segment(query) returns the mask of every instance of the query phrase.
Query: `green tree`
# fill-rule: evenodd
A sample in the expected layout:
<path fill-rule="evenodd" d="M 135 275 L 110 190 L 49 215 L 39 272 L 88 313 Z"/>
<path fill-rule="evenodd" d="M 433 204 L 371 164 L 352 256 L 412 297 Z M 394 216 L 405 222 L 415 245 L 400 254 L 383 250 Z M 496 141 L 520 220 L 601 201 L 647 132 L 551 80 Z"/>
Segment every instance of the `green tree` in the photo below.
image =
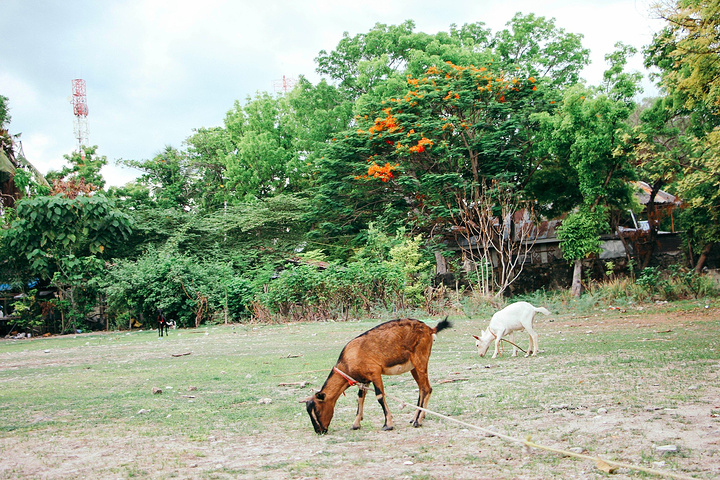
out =
<path fill-rule="evenodd" d="M 720 4 L 715 0 L 677 0 L 658 3 L 654 9 L 656 14 L 667 22 L 665 28 L 654 36 L 653 42 L 646 50 L 646 63 L 660 68 L 663 87 L 689 110 L 693 110 L 700 105 L 716 116 L 720 111 L 720 64 L 717 59 L 720 55 Z"/>
<path fill-rule="evenodd" d="M 618 44 L 616 51 L 606 56 L 610 65 L 604 76 L 603 84 L 598 88 L 587 88 L 578 85 L 567 90 L 558 111 L 554 115 L 542 114 L 538 116 L 543 128 L 543 141 L 540 149 L 549 160 L 547 164 L 555 164 L 556 168 L 549 170 L 548 174 L 560 174 L 553 180 L 547 175 L 541 185 L 548 187 L 564 179 L 577 179 L 576 190 L 570 194 L 581 202 L 574 206 L 566 199 L 564 203 L 567 207 L 581 207 L 580 212 L 568 218 L 575 225 L 566 228 L 561 246 L 566 258 L 574 262 L 573 294 L 580 295 L 581 260 L 593 250 L 592 235 L 599 236 L 600 232 L 609 228 L 607 215 L 611 209 L 625 210 L 632 200 L 632 187 L 629 181 L 635 178 L 632 145 L 629 141 L 631 128 L 628 120 L 635 107 L 634 98 L 638 94 L 640 74 L 624 72 L 628 56 L 636 52 L 632 47 Z M 573 172 L 571 177 L 556 167 L 570 167 Z M 569 190 L 566 185 L 561 185 L 557 197 Z M 553 198 L 553 193 L 545 192 L 546 198 Z M 537 184 L 530 187 L 537 192 Z"/>
<path fill-rule="evenodd" d="M 587 51 L 580 45 L 580 36 L 566 33 L 544 18 L 518 14 L 508 24 L 508 28 L 494 36 L 480 24 L 468 25 L 432 36 L 415 32 L 412 21 L 394 28 L 379 24 L 367 34 L 344 38 L 333 53 L 321 52 L 318 71 L 329 75 L 356 98 L 353 128 L 335 137 L 319 161 L 319 173 L 314 189 L 316 228 L 313 234 L 349 248 L 356 235 L 371 221 L 380 220 L 390 227 L 394 221 L 404 225 L 409 215 L 412 228 L 431 230 L 435 224 L 448 224 L 449 208 L 457 208 L 456 194 L 459 190 L 470 199 L 478 196 L 482 183 L 494 179 L 509 179 L 520 192 L 537 171 L 543 159 L 534 154 L 538 125 L 532 114 L 552 111 L 561 95 L 557 88 L 573 81 L 587 60 Z M 362 76 L 361 71 L 374 73 Z"/>
<path fill-rule="evenodd" d="M 16 206 L 16 216 L 7 230 L 2 230 L 2 241 L 10 255 L 8 259 L 15 271 L 24 271 L 33 276 L 50 280 L 60 291 L 64 303 L 63 314 L 69 315 L 69 321 L 63 324 L 63 329 L 77 324 L 95 303 L 94 294 L 87 291 L 88 283 L 104 269 L 103 258 L 108 258 L 113 248 L 129 236 L 131 229 L 130 218 L 115 208 L 112 202 L 102 195 L 82 195 L 73 199 L 62 195 L 49 196 L 39 196 L 19 201 Z"/>
<path fill-rule="evenodd" d="M 200 128 L 184 142 L 187 146 L 188 166 L 193 181 L 190 185 L 190 195 L 202 211 L 211 211 L 220 207 L 231 198 L 231 194 L 226 185 L 227 181 L 226 176 L 227 160 L 235 148 L 228 130 L 222 127 Z"/>
<path fill-rule="evenodd" d="M 659 67 L 661 83 L 667 93 L 666 103 L 671 106 L 668 110 L 680 112 L 688 117 L 688 127 L 684 134 L 680 133 L 677 142 L 683 145 L 682 153 L 676 156 L 679 180 L 675 185 L 677 195 L 689 206 L 681 214 L 684 230 L 694 252 L 700 255 L 694 265 L 697 273 L 701 271 L 712 248 L 720 239 L 720 199 L 717 193 L 719 173 L 718 162 L 720 155 L 720 5 L 717 1 L 695 0 L 680 0 L 658 4 L 656 11 L 667 23 L 666 27 L 654 36 L 653 42 L 646 50 L 646 65 Z"/>
<path fill-rule="evenodd" d="M 571 214 L 563 220 L 562 224 L 558 229 L 558 237 L 561 242 L 561 246 L 564 258 L 573 264 L 573 273 L 571 291 L 573 296 L 579 297 L 582 291 L 582 260 L 589 257 L 600 253 L 600 235 L 607 229 L 607 222 L 603 210 L 598 208 L 592 209 L 585 208 Z"/>
<path fill-rule="evenodd" d="M 71 189 L 77 189 L 77 185 L 83 185 L 82 189 L 86 189 L 89 191 L 101 190 L 105 185 L 105 181 L 100 171 L 107 163 L 107 157 L 97 155 L 98 146 L 83 146 L 79 152 L 73 152 L 68 155 L 63 155 L 63 157 L 71 166 L 64 166 L 59 172 L 55 171 L 50 172 L 45 176 L 51 182 L 56 181 L 60 182 L 59 191 L 63 191 L 69 184 Z"/>
<path fill-rule="evenodd" d="M 677 180 L 681 175 L 682 168 L 691 154 L 692 118 L 684 108 L 677 108 L 670 97 L 655 98 L 638 114 L 638 123 L 631 134 L 638 177 L 650 185 L 649 199 L 645 207 L 649 226 L 646 250 L 639 263 L 640 269 L 648 267 L 653 256 L 664 211 L 657 208 L 655 200 L 661 189 L 674 188 Z"/>
<path fill-rule="evenodd" d="M 9 113 L 9 100 L 6 96 L 0 95 L 0 129 L 7 129 L 10 123 L 11 117 Z"/>
<path fill-rule="evenodd" d="M 266 93 L 260 93 L 253 99 L 248 99 L 243 107 L 237 100 L 233 109 L 226 115 L 225 124 L 236 150 L 234 154 L 227 157 L 226 162 L 227 184 L 239 200 L 272 196 L 287 190 L 292 192 L 296 185 L 296 177 L 302 175 L 306 166 L 296 157 L 293 145 L 294 132 L 292 126 L 290 108 L 286 97 L 272 97 Z"/>
<path fill-rule="evenodd" d="M 190 168 L 190 163 L 187 153 L 168 145 L 151 160 L 122 160 L 123 164 L 144 172 L 138 179 L 137 183 L 146 187 L 149 193 L 149 197 L 158 208 L 169 208 L 192 209 L 195 205 L 191 194 L 192 190 L 191 185 L 194 177 Z"/>

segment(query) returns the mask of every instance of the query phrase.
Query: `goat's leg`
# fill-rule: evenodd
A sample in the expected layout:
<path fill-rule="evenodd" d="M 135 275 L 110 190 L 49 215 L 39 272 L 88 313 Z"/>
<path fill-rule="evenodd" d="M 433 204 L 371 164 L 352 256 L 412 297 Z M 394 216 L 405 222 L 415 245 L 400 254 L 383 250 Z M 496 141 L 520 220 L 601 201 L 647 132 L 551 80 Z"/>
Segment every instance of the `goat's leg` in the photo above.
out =
<path fill-rule="evenodd" d="M 518 351 L 518 349 L 516 345 L 515 334 L 514 330 L 511 334 L 511 340 L 513 344 L 513 350 L 512 357 L 517 357 Z"/>
<path fill-rule="evenodd" d="M 432 390 L 428 378 L 427 370 L 419 370 L 415 367 L 411 372 L 419 388 L 418 406 L 422 408 L 427 408 Z M 418 427 L 422 425 L 426 411 L 417 409 L 415 414 L 410 422 L 414 427 Z"/>
<path fill-rule="evenodd" d="M 393 420 L 386 401 L 384 392 L 384 388 L 381 377 L 377 378 L 371 382 L 374 384 L 376 397 L 383 410 L 385 418 L 385 422 L 382 429 L 386 431 L 393 430 Z"/>
<path fill-rule="evenodd" d="M 505 332 L 501 331 L 496 335 L 495 342 L 495 348 L 494 353 L 492 357 L 493 359 L 497 357 L 499 352 L 501 339 Z"/>
<path fill-rule="evenodd" d="M 358 394 L 358 406 L 355 420 L 354 421 L 352 427 L 353 431 L 361 428 L 360 424 L 363 418 L 363 412 L 365 396 L 368 388 L 369 384 L 362 384 L 359 389 Z"/>
<path fill-rule="evenodd" d="M 530 355 L 534 356 L 537 354 L 538 350 L 538 336 L 537 332 L 532 329 L 528 329 L 528 332 L 530 336 L 530 344 L 526 357 L 530 356 Z"/>

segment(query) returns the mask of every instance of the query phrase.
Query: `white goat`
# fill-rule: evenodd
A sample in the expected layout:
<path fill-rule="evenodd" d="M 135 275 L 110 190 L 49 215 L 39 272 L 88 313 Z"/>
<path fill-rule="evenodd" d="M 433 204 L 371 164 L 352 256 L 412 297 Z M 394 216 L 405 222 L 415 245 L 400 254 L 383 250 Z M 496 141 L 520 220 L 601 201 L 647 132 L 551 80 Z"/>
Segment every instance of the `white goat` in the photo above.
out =
<path fill-rule="evenodd" d="M 514 332 L 525 329 L 528 333 L 530 337 L 530 344 L 527 352 L 525 356 L 536 355 L 538 351 L 538 336 L 533 327 L 534 317 L 538 311 L 546 315 L 551 315 L 550 311 L 543 307 L 535 307 L 527 302 L 518 302 L 512 304 L 497 312 L 493 316 L 487 329 L 484 329 L 480 337 L 473 335 L 476 340 L 476 344 L 478 352 L 481 357 L 485 355 L 491 342 L 494 340 L 495 344 L 495 350 L 492 358 L 496 358 L 499 351 L 499 344 L 502 338 L 509 333 L 512 333 L 513 348 L 513 352 L 512 356 L 517 356 L 517 352 L 518 348 L 515 344 L 514 337 Z"/>

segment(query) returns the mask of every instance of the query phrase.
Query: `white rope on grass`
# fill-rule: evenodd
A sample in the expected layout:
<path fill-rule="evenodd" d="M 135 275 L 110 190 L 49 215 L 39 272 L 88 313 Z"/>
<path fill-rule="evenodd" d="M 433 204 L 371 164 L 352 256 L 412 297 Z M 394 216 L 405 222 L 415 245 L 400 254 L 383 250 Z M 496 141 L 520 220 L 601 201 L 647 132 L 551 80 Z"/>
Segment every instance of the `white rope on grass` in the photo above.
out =
<path fill-rule="evenodd" d="M 454 422 L 472 429 L 477 430 L 510 442 L 521 444 L 528 448 L 535 448 L 567 456 L 594 461 L 597 467 L 610 473 L 609 467 L 625 468 L 644 472 L 655 475 L 684 480 L 696 480 L 695 478 L 681 474 L 624 463 L 569 451 L 539 444 L 531 440 L 529 435 L 524 440 L 503 434 L 441 414 L 419 406 L 410 404 L 402 400 L 394 399 L 400 402 L 401 409 L 408 406 L 439 417 L 449 421 Z"/>
<path fill-rule="evenodd" d="M 697 480 L 692 477 L 681 474 L 624 463 L 560 449 L 539 444 L 532 441 L 529 435 L 524 440 L 496 432 L 489 429 L 465 422 L 416 405 L 409 404 L 401 399 L 393 399 L 399 403 L 401 409 L 408 406 L 426 413 L 434 415 L 444 419 L 487 434 L 500 438 L 509 442 L 522 444 L 528 449 L 533 448 L 547 451 L 567 456 L 594 461 L 596 467 L 608 473 L 612 473 L 613 467 L 620 468 L 625 468 L 655 475 L 684 480 Z M 369 390 L 369 384 L 364 384 L 355 380 L 335 367 L 333 368 L 349 382 L 351 386 L 356 385 L 360 388 L 365 390 Z M 385 398 L 390 399 L 394 398 L 385 394 Z"/>

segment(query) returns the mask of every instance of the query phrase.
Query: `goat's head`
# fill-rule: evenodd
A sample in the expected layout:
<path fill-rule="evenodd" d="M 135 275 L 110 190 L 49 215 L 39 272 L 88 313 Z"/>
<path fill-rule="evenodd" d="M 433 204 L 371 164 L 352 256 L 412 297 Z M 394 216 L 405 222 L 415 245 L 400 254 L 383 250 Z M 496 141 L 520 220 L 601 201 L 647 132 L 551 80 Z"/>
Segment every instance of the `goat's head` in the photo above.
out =
<path fill-rule="evenodd" d="M 327 433 L 328 427 L 334 414 L 334 402 L 326 401 L 326 394 L 322 391 L 316 393 L 304 400 L 309 415 L 316 434 L 323 434 Z"/>
<path fill-rule="evenodd" d="M 476 340 L 476 346 L 478 350 L 480 357 L 483 357 L 487 351 L 489 346 L 494 339 L 494 335 L 487 329 L 482 332 L 480 337 L 473 335 Z"/>

